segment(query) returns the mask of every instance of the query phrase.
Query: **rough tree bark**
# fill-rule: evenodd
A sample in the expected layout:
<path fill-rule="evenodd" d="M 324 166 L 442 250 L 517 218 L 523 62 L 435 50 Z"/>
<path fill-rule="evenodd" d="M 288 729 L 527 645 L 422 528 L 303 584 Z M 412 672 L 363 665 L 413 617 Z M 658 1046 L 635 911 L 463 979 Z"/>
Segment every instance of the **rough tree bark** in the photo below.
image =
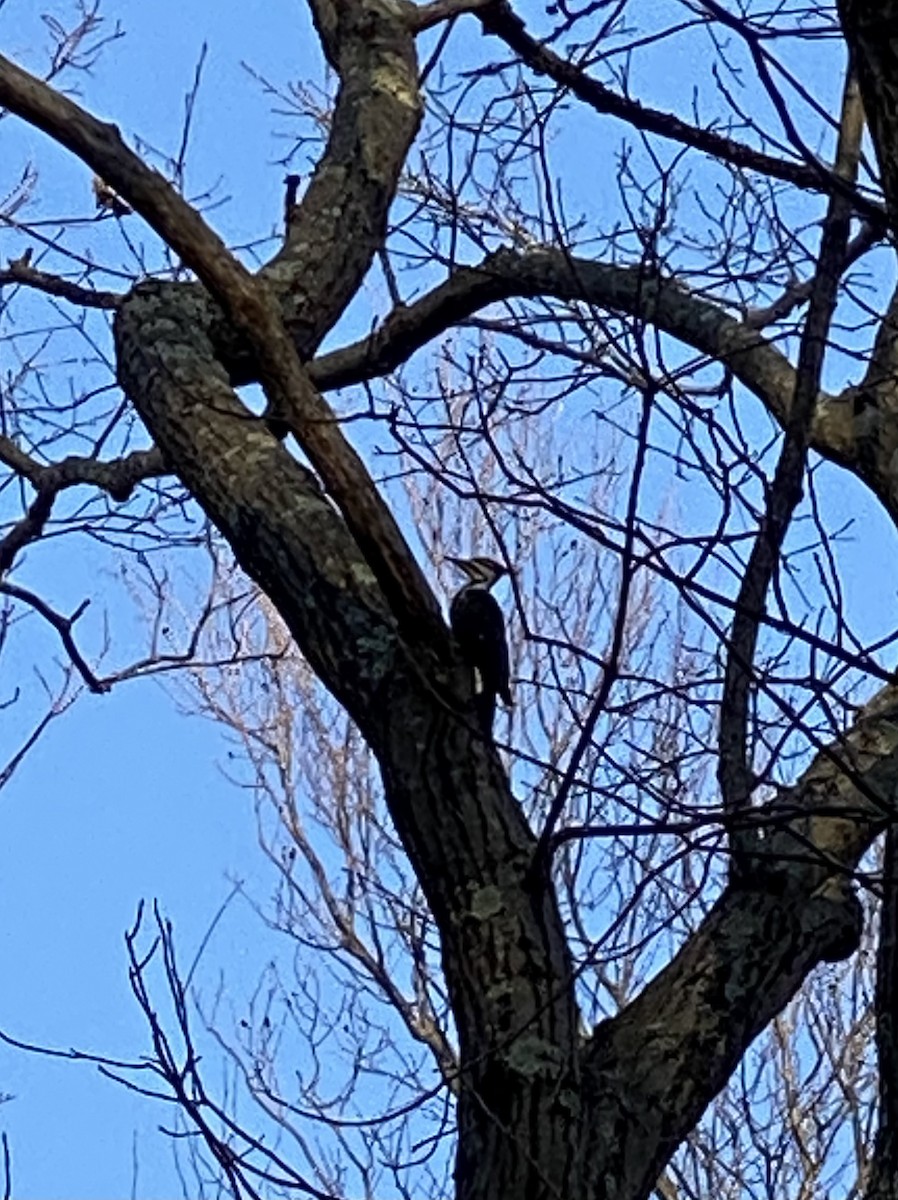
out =
<path fill-rule="evenodd" d="M 368 473 L 335 422 L 322 391 L 387 371 L 452 323 L 502 297 L 546 295 L 589 301 L 612 311 L 634 313 L 726 364 L 785 424 L 795 390 L 795 372 L 785 356 L 752 327 L 665 279 L 648 286 L 634 270 L 577 260 L 555 250 L 501 251 L 390 318 L 364 343 L 315 358 L 316 349 L 356 292 L 385 236 L 387 213 L 422 111 L 414 36 L 425 20 L 406 0 L 314 0 L 316 27 L 341 84 L 327 149 L 301 202 L 292 213 L 284 248 L 256 277 L 241 267 L 196 213 L 124 146 L 118 134 L 4 59 L 0 61 L 0 103 L 69 148 L 111 185 L 194 270 L 199 283 L 144 283 L 116 303 L 115 336 L 120 384 L 156 441 L 156 453 L 107 469 L 74 462 L 54 476 L 18 464 L 49 503 L 60 488 L 87 480 L 121 498 L 136 481 L 164 470 L 178 477 L 222 532 L 243 568 L 272 599 L 316 673 L 351 714 L 379 760 L 389 810 L 440 928 L 444 967 L 460 1042 L 459 1129 L 456 1180 L 459 1200 L 522 1200 L 526 1197 L 640 1200 L 767 1021 L 780 1011 L 816 963 L 850 954 L 858 935 L 858 906 L 845 879 L 892 812 L 898 784 L 898 687 L 888 685 L 792 789 L 764 812 L 778 830 L 764 842 L 767 869 L 728 888 L 694 936 L 630 1006 L 584 1038 L 579 1034 L 571 962 L 555 892 L 545 871 L 534 872 L 535 836 L 521 814 L 497 756 L 476 734 L 465 686 L 434 599 Z M 850 393 L 818 399 L 809 437 L 815 448 L 858 473 L 898 518 L 898 418 L 892 365 L 896 340 L 887 329 L 863 388 L 876 410 L 881 436 L 859 453 Z M 876 31 L 898 20 L 898 5 L 846 3 L 842 5 L 846 37 L 854 48 L 893 223 L 898 212 L 898 137 L 890 40 Z M 264 384 L 271 414 L 290 428 L 314 468 L 308 471 L 239 399 L 234 387 L 251 380 Z M 484 23 L 500 37 L 510 13 L 501 3 L 484 9 Z M 825 190 L 835 186 L 827 173 L 809 166 L 800 183 Z"/>

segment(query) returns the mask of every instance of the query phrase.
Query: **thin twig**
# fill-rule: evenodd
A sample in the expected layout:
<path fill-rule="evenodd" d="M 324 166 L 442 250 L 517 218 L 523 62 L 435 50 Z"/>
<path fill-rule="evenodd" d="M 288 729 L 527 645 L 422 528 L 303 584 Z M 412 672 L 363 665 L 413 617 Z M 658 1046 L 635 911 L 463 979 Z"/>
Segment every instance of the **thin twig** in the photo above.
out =
<path fill-rule="evenodd" d="M 73 627 L 88 606 L 86 600 L 71 617 L 66 617 L 52 609 L 43 599 L 29 590 L 12 583 L 5 581 L 0 583 L 0 594 L 4 594 L 28 604 L 57 630 L 72 664 L 81 676 L 88 689 L 95 694 L 102 694 L 110 691 L 110 684 L 97 678 L 78 649 L 72 633 Z"/>

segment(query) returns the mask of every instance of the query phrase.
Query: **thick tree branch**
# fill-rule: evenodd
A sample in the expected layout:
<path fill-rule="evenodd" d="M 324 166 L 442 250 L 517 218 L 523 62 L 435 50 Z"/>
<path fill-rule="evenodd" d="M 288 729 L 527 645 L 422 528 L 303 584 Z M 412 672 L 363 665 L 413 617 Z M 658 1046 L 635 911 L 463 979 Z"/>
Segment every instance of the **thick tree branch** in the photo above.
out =
<path fill-rule="evenodd" d="M 421 33 L 442 22 L 452 20 L 463 13 L 475 12 L 479 9 L 488 7 L 495 0 L 431 0 L 430 3 L 416 6 L 410 24 L 415 33 Z"/>
<path fill-rule="evenodd" d="M 341 79 L 326 148 L 298 205 L 293 208 L 283 249 L 262 272 L 282 300 L 286 321 L 303 359 L 310 357 L 355 293 L 385 239 L 388 215 L 408 152 L 419 127 L 423 110 L 413 32 L 416 8 L 405 0 L 315 0 L 311 7 L 327 57 Z"/>
<path fill-rule="evenodd" d="M 874 1007 L 878 1066 L 878 1108 L 875 1148 L 872 1158 L 870 1179 L 865 1192 L 865 1200 L 895 1200 L 898 1195 L 898 827 L 892 822 L 886 832 L 882 869 L 882 896 L 880 914 Z"/>
<path fill-rule="evenodd" d="M 898 230 L 898 43 L 895 36 L 898 19 L 898 2 L 894 0 L 839 0 L 838 9 L 845 37 L 856 64 L 868 124 L 880 170 L 890 224 L 893 230 Z"/>
<path fill-rule="evenodd" d="M 895 38 L 898 19 L 898 3 L 894 0 L 881 3 L 868 0 L 840 0 L 838 7 L 846 39 L 856 64 L 867 119 L 881 173 L 892 230 L 898 230 L 898 45 Z M 878 331 L 873 353 L 864 379 L 851 394 L 856 437 L 863 462 L 898 487 L 898 295 L 896 291 Z"/>
<path fill-rule="evenodd" d="M 883 893 L 878 946 L 875 1008 L 879 1077 L 879 1112 L 874 1154 L 865 1195 L 871 1200 L 893 1200 L 898 1194 L 898 1092 L 896 1088 L 898 1049 L 896 1042 L 895 1006 L 898 983 L 898 837 L 893 819 L 886 833 L 883 867 Z M 898 230 L 898 39 L 898 3 L 894 0 L 839 0 L 838 7 L 849 49 L 856 64 L 869 127 L 880 168 L 892 230 Z M 897 476 L 898 416 L 898 295 L 896 291 L 880 328 L 866 377 L 855 393 L 855 418 L 866 455 L 881 470 Z"/>
<path fill-rule="evenodd" d="M 411 634 L 423 627 L 431 630 L 441 624 L 437 604 L 399 529 L 362 462 L 343 435 L 331 411 L 304 372 L 272 291 L 239 263 L 200 216 L 161 175 L 149 168 L 125 145 L 115 127 L 104 124 L 9 61 L 0 56 L 0 102 L 74 152 L 133 206 L 197 275 L 253 349 L 272 414 L 292 430 L 338 506 L 397 614 Z"/>
<path fill-rule="evenodd" d="M 26 513 L 9 531 L 0 541 L 0 580 L 12 566 L 18 553 L 26 546 L 39 539 L 51 514 L 56 491 L 44 489 L 39 491 Z"/>
<path fill-rule="evenodd" d="M 40 463 L 20 449 L 11 438 L 0 436 L 0 461 L 34 486 L 36 490 L 54 495 L 67 488 L 84 485 L 94 486 L 108 493 L 116 501 L 126 501 L 138 483 L 150 478 L 157 478 L 169 473 L 159 449 L 135 451 L 119 459 L 102 461 L 91 457 L 71 456 L 51 464 Z"/>
<path fill-rule="evenodd" d="M 0 269 L 0 288 L 14 284 L 31 288 L 38 291 L 64 299 L 78 306 L 108 310 L 115 310 L 122 299 L 121 295 L 113 292 L 95 290 L 81 286 L 56 275 L 39 270 L 20 259 L 10 261 L 6 269 Z"/>
<path fill-rule="evenodd" d="M 643 268 L 600 263 L 575 257 L 548 246 L 521 252 L 503 249 L 486 258 L 479 266 L 458 268 L 449 279 L 410 305 L 395 310 L 372 335 L 339 350 L 318 357 L 310 366 L 310 375 L 322 391 L 343 387 L 389 373 L 442 333 L 490 305 L 513 298 L 556 297 L 639 318 L 725 365 L 733 375 L 758 397 L 782 425 L 788 420 L 795 388 L 795 369 L 784 353 L 749 323 L 729 315 L 721 306 L 693 292 L 673 278 L 653 277 L 648 282 Z M 848 399 L 819 395 L 809 440 L 817 452 L 843 465 L 857 469 L 857 451 Z M 881 478 L 863 476 L 898 513 L 898 492 L 893 496 Z"/>
<path fill-rule="evenodd" d="M 786 418 L 794 385 L 794 369 L 785 355 L 759 333 L 671 277 L 649 277 L 641 266 L 625 267 L 579 258 L 549 246 L 521 252 L 503 249 L 488 257 L 478 266 L 457 269 L 449 279 L 412 304 L 395 310 L 373 334 L 350 346 L 321 356 L 310 365 L 310 375 L 322 390 L 347 386 L 390 372 L 446 330 L 493 303 L 514 298 L 552 297 L 636 316 L 726 364 L 743 383 L 766 401 L 780 421 Z"/>
<path fill-rule="evenodd" d="M 862 380 L 855 389 L 859 395 L 863 395 L 864 406 L 875 405 L 882 414 L 898 415 L 898 288 L 893 293 L 878 330 L 869 364 Z"/>
<path fill-rule="evenodd" d="M 191 325 L 195 313 L 189 292 L 151 286 L 138 289 L 123 305 L 115 322 L 120 376 L 177 475 L 233 544 L 242 564 L 283 613 L 288 597 L 301 594 L 303 617 L 293 616 L 292 628 L 315 670 L 352 709 L 374 703 L 383 667 L 372 669 L 362 641 L 367 635 L 379 655 L 395 640 L 395 629 L 381 591 L 337 511 L 316 480 L 247 410 L 233 391 L 202 330 Z M 348 645 L 357 647 L 352 669 L 339 685 L 337 664 Z"/>
<path fill-rule="evenodd" d="M 444 965 L 459 1033 L 462 1129 L 476 1134 L 460 1137 L 460 1172 L 473 1180 L 470 1196 L 483 1194 L 485 1174 L 501 1166 L 510 1179 L 565 1178 L 571 1167 L 572 1112 L 577 1108 L 573 1071 L 577 1030 L 570 961 L 553 890 L 524 888 L 535 843 L 496 756 L 462 708 L 451 671 L 443 668 L 436 653 L 421 654 L 400 638 L 379 586 L 335 510 L 311 477 L 236 399 L 204 329 L 196 327 L 190 292 L 139 288 L 119 311 L 116 330 L 122 379 L 175 470 L 229 541 L 240 564 L 272 600 L 317 675 L 348 710 L 380 762 L 391 814 L 441 930 Z M 544 1123 L 534 1096 L 553 1097 L 558 1119 Z"/>
<path fill-rule="evenodd" d="M 814 965 L 822 960 L 845 957 L 855 946 L 859 930 L 858 904 L 846 886 L 847 878 L 885 823 L 884 812 L 892 808 L 898 795 L 898 687 L 891 684 L 873 698 L 843 740 L 817 757 L 798 785 L 781 799 L 786 811 L 801 812 L 768 840 L 767 852 L 776 864 L 778 887 L 767 874 L 754 885 L 749 880 L 727 890 L 702 925 L 670 963 L 617 1018 L 599 1027 L 584 1059 L 597 1144 L 609 1149 L 596 1163 L 596 1178 L 610 1181 L 609 1199 L 647 1195 L 664 1163 L 726 1081 L 754 1037 L 790 999 Z"/>

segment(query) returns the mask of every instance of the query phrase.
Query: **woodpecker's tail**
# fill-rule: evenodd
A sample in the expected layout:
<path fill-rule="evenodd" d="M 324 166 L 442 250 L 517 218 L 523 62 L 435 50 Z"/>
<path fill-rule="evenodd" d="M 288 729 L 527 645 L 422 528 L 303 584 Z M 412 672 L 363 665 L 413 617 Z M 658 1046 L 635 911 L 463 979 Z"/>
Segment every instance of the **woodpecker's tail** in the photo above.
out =
<path fill-rule="evenodd" d="M 496 703 L 496 693 L 485 688 L 474 696 L 475 711 L 482 731 L 485 738 L 492 740 Z"/>

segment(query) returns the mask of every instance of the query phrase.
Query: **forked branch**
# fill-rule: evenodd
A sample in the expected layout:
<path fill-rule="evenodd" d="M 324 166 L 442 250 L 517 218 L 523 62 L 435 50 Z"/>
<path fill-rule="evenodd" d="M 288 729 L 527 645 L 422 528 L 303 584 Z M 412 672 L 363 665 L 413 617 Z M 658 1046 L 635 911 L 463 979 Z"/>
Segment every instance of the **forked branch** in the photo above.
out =
<path fill-rule="evenodd" d="M 402 625 L 412 630 L 439 626 L 437 604 L 394 519 L 361 460 L 345 438 L 331 409 L 311 384 L 283 322 L 278 300 L 264 281 L 249 274 L 202 218 L 159 173 L 146 166 L 125 144 L 116 128 L 98 120 L 70 100 L 0 55 L 0 103 L 75 153 L 133 207 L 196 274 L 252 349 L 272 415 L 289 425 L 340 511 Z"/>

